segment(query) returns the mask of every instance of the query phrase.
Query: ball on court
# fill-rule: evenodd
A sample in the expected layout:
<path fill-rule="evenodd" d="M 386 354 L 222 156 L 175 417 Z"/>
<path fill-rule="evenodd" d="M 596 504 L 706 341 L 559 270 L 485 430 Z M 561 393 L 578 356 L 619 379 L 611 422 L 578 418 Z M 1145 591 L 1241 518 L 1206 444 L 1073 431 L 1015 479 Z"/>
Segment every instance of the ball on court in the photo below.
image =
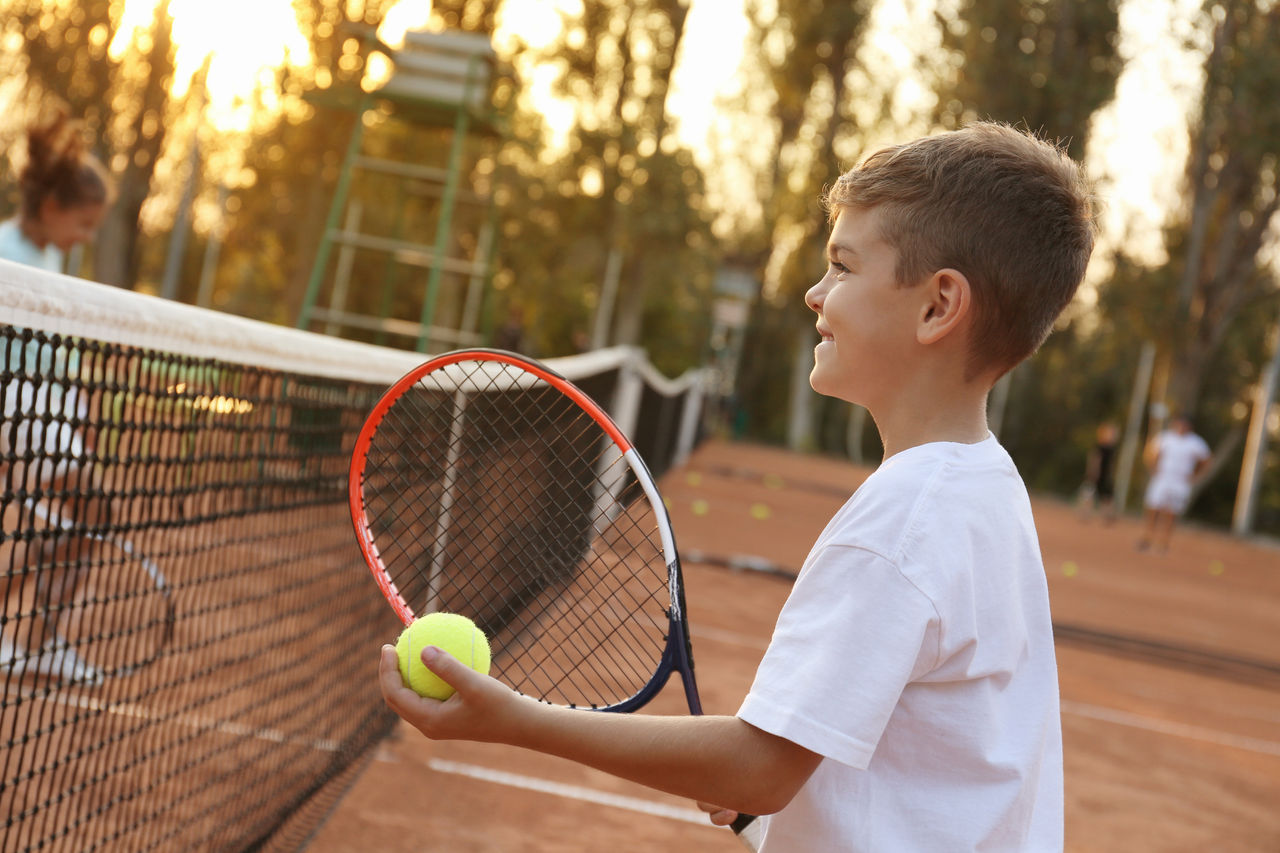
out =
<path fill-rule="evenodd" d="M 453 613 L 434 612 L 418 618 L 403 630 L 396 643 L 400 674 L 407 685 L 421 696 L 442 700 L 449 698 L 456 690 L 426 668 L 421 659 L 421 651 L 428 646 L 437 646 L 474 670 L 483 674 L 489 674 L 491 655 L 488 640 L 482 631 L 466 616 Z"/>

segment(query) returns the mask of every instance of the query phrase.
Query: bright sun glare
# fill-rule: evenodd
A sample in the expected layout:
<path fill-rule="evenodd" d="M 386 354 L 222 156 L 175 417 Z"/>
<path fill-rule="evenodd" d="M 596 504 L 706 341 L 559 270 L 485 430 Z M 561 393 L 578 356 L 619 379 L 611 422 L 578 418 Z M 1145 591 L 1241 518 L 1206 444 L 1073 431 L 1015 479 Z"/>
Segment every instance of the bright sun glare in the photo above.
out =
<path fill-rule="evenodd" d="M 180 96 L 186 93 L 192 79 L 207 57 L 211 56 L 207 86 L 210 113 L 209 120 L 222 128 L 244 127 L 247 117 L 241 103 L 260 85 L 269 83 L 273 70 L 286 63 L 304 64 L 310 61 L 308 40 L 300 33 L 290 0 L 172 0 L 169 11 L 173 19 L 172 37 L 176 47 L 174 93 Z M 388 12 L 378 34 L 393 45 L 400 42 L 406 30 L 423 26 L 427 20 L 431 0 L 403 0 Z M 112 51 L 121 51 L 135 29 L 150 26 L 157 0 L 127 0 L 122 23 Z"/>

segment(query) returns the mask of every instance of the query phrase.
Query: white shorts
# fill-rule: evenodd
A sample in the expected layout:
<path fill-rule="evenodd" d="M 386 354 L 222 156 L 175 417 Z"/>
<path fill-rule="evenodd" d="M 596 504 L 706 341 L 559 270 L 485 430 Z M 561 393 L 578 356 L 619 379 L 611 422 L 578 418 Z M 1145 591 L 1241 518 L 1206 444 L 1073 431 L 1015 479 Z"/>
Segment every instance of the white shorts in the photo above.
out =
<path fill-rule="evenodd" d="M 1191 484 L 1179 480 L 1166 477 L 1156 477 L 1151 480 L 1146 491 L 1144 503 L 1148 509 L 1161 510 L 1177 515 L 1183 514 L 1187 508 L 1191 494 Z"/>

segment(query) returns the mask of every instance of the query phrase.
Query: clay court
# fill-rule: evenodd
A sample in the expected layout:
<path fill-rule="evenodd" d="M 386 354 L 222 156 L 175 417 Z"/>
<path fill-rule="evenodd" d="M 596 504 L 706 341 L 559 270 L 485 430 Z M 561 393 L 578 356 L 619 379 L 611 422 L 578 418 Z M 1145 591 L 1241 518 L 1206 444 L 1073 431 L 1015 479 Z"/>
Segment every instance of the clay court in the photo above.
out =
<path fill-rule="evenodd" d="M 1059 660 L 1065 747 L 1068 851 L 1275 851 L 1280 843 L 1280 548 L 1205 530 L 1180 529 L 1167 556 L 1136 552 L 1137 522 L 1127 518 L 1110 525 L 1080 519 L 1070 505 L 1044 497 L 1034 501 L 1059 641 Z M 575 765 L 503 746 L 429 742 L 402 724 L 374 757 L 307 848 L 310 853 L 445 851 L 452 853 L 581 853 L 606 850 L 733 851 L 742 849 L 726 830 L 711 827 L 693 805 Z M 717 565 L 715 559 L 747 554 L 795 570 L 827 518 L 869 472 L 838 460 L 800 456 L 774 449 L 711 442 L 662 480 L 684 562 L 698 681 L 706 713 L 733 713 L 747 688 L 789 586 L 785 577 Z M 686 708 L 679 684 L 670 684 L 647 711 L 680 714 Z M 377 648 L 367 649 L 369 679 L 375 678 Z M 695 551 L 708 555 L 705 563 L 689 559 Z"/>

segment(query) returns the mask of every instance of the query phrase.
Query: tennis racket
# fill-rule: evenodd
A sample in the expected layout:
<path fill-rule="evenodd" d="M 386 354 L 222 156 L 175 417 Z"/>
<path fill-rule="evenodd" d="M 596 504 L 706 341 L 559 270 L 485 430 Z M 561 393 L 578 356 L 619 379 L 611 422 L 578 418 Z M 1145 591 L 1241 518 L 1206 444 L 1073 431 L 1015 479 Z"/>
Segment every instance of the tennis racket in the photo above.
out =
<path fill-rule="evenodd" d="M 100 670 L 105 678 L 130 675 L 158 660 L 172 640 L 176 619 L 176 609 L 169 583 L 156 563 L 127 540 L 112 536 L 88 534 L 88 550 L 81 555 L 81 565 L 88 566 L 60 622 L 59 632 L 86 662 Z"/>
<path fill-rule="evenodd" d="M 691 714 L 701 714 L 687 620 L 682 575 L 668 515 L 652 476 L 632 444 L 601 407 L 575 385 L 536 361 L 500 350 L 472 349 L 447 353 L 422 364 L 394 383 L 374 407 L 356 440 L 349 477 L 350 508 L 360 549 L 384 595 L 405 625 L 426 612 L 445 611 L 467 614 L 491 639 L 494 675 L 519 692 L 549 703 L 607 712 L 632 712 L 646 704 L 678 673 Z M 758 848 L 754 818 L 743 814 L 732 828 L 752 850 Z"/>
<path fill-rule="evenodd" d="M 176 619 L 176 608 L 169 582 L 157 564 L 127 539 L 79 530 L 75 518 L 50 508 L 45 502 L 29 499 L 23 503 L 36 523 L 46 525 L 50 534 L 46 547 L 28 556 L 27 571 L 35 575 L 34 582 L 20 586 L 25 608 L 43 622 L 38 631 L 46 647 L 41 661 L 31 661 L 25 668 L 46 674 L 67 673 L 76 659 L 93 674 L 85 683 L 99 683 L 102 678 L 130 675 L 158 660 L 172 640 Z"/>

